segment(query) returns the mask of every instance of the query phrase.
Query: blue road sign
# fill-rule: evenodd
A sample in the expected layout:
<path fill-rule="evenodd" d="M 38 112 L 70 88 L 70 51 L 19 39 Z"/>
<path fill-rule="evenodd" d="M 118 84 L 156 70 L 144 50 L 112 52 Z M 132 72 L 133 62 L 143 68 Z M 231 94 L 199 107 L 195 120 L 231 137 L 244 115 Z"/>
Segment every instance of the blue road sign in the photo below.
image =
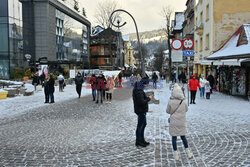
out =
<path fill-rule="evenodd" d="M 195 54 L 196 53 L 192 50 L 186 50 L 184 51 L 183 52 L 183 56 L 194 56 Z"/>

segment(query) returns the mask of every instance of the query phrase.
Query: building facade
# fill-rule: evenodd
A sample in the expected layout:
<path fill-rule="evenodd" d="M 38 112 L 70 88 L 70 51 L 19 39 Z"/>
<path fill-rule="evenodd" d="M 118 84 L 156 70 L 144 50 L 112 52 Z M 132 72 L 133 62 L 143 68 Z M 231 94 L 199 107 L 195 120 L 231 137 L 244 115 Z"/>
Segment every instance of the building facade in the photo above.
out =
<path fill-rule="evenodd" d="M 39 64 L 45 64 L 49 66 L 50 72 L 65 72 L 65 70 L 75 67 L 88 68 L 89 56 L 89 48 L 90 22 L 85 18 L 59 1 L 51 0 L 3 0 L 0 6 L 0 27 L 0 39 L 5 42 L 0 49 L 0 68 L 3 68 L 5 72 L 1 73 L 0 78 L 11 79 L 9 78 L 14 78 L 12 72 L 17 66 L 23 69 L 30 67 L 36 71 Z M 32 56 L 28 63 L 24 56 L 28 54 Z"/>
<path fill-rule="evenodd" d="M 134 57 L 134 50 L 132 46 L 131 47 L 131 43 L 128 37 L 128 39 L 123 38 L 124 42 L 124 62 L 125 68 L 127 65 L 127 69 L 129 67 L 134 67 L 134 63 L 135 65 L 134 60 L 135 62 Z"/>
<path fill-rule="evenodd" d="M 250 1 L 246 0 L 240 0 L 236 1 L 232 0 L 199 0 L 197 5 L 196 5 L 194 14 L 195 18 L 195 33 L 194 37 L 196 56 L 195 54 L 194 70 L 197 75 L 204 74 L 206 77 L 210 72 L 215 73 L 216 69 L 212 69 L 212 62 L 205 59 L 214 52 L 218 50 L 222 45 L 224 43 L 229 39 L 232 33 L 238 29 L 242 24 L 250 22 Z"/>
<path fill-rule="evenodd" d="M 122 68 L 124 65 L 123 41 L 121 32 L 117 31 L 112 30 L 114 29 L 109 28 L 105 29 L 99 26 L 98 26 L 96 27 L 95 27 L 93 32 L 91 36 L 90 52 L 91 56 L 91 68 L 106 70 L 110 70 Z"/>
<path fill-rule="evenodd" d="M 1 40 L 0 49 L 0 78 L 4 79 L 8 79 L 12 77 L 19 67 L 23 67 L 26 65 L 25 64 L 23 56 L 23 33 L 22 10 L 22 4 L 17 0 L 1 0 L 0 3 L 0 42 Z"/>

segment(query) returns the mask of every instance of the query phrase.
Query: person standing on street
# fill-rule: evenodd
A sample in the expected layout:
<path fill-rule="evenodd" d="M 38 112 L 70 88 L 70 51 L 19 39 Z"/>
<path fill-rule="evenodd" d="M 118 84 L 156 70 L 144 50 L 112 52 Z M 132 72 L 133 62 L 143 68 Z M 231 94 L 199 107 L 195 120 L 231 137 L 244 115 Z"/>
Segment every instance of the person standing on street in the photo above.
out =
<path fill-rule="evenodd" d="M 61 73 L 58 77 L 59 85 L 59 91 L 62 92 L 63 92 L 63 89 L 64 85 L 63 87 L 64 83 L 64 77 Z"/>
<path fill-rule="evenodd" d="M 153 88 L 156 89 L 157 89 L 157 83 L 158 77 L 154 71 L 152 78 L 153 84 Z"/>
<path fill-rule="evenodd" d="M 90 81 L 92 92 L 93 101 L 95 101 L 96 97 L 96 91 L 97 83 L 97 79 L 95 75 L 96 74 L 92 74 L 92 76 L 90 80 Z"/>
<path fill-rule="evenodd" d="M 172 144 L 174 152 L 174 156 L 176 160 L 179 160 L 179 154 L 177 150 L 177 136 L 180 136 L 184 145 L 185 149 L 189 159 L 192 158 L 192 155 L 190 151 L 188 146 L 188 142 L 185 136 L 186 134 L 186 113 L 188 110 L 188 106 L 186 101 L 182 90 L 178 84 L 175 84 L 166 110 L 167 113 L 170 114 L 169 123 L 169 132 L 172 137 Z"/>
<path fill-rule="evenodd" d="M 105 79 L 101 73 L 100 73 L 98 77 L 97 78 L 97 96 L 96 100 L 97 98 L 96 102 L 98 105 L 99 102 L 99 98 L 100 100 L 100 102 L 103 103 L 103 92 L 105 88 L 105 82 L 104 84 L 105 80 Z"/>
<path fill-rule="evenodd" d="M 204 99 L 205 91 L 205 85 L 207 81 L 204 76 L 204 74 L 201 74 L 201 77 L 199 81 L 200 81 L 200 87 L 201 85 L 200 93 L 200 97 L 203 97 Z"/>
<path fill-rule="evenodd" d="M 75 78 L 76 90 L 80 99 L 81 96 L 81 92 L 82 88 L 83 79 L 80 72 L 78 72 L 76 77 Z"/>
<path fill-rule="evenodd" d="M 106 95 L 107 103 L 111 103 L 112 101 L 112 97 L 114 86 L 114 79 L 113 78 L 109 76 L 107 80 L 106 86 L 107 92 L 106 90 Z"/>
<path fill-rule="evenodd" d="M 196 94 L 197 90 L 197 87 L 201 88 L 201 87 L 198 80 L 197 81 L 196 76 L 194 73 L 192 76 L 192 80 L 191 78 L 189 81 L 188 89 L 189 88 L 191 92 L 191 100 L 190 104 L 196 104 L 195 101 Z"/>
<path fill-rule="evenodd" d="M 33 77 L 32 85 L 34 85 L 34 88 L 36 92 L 36 90 L 37 85 L 39 85 L 39 78 L 37 73 L 35 73 L 35 75 Z"/>
<path fill-rule="evenodd" d="M 49 87 L 49 91 L 50 103 L 54 103 L 55 102 L 54 99 L 54 95 L 55 87 L 54 89 L 55 82 L 55 78 L 54 80 L 53 74 L 50 74 L 48 83 Z"/>
<path fill-rule="evenodd" d="M 45 98 L 45 103 L 49 103 L 49 87 L 48 80 L 49 82 L 48 78 L 50 78 L 46 76 L 44 82 L 43 83 Z"/>
<path fill-rule="evenodd" d="M 211 94 L 212 92 L 212 90 L 214 87 L 215 80 L 212 74 L 210 72 L 210 74 L 207 79 L 208 80 L 211 87 L 210 92 Z"/>
<path fill-rule="evenodd" d="M 209 81 L 207 81 L 205 87 L 206 99 L 210 99 L 210 93 L 211 87 L 209 83 Z"/>
<path fill-rule="evenodd" d="M 138 121 L 136 131 L 136 142 L 135 144 L 138 148 L 138 146 L 145 147 L 150 144 L 149 142 L 145 141 L 144 134 L 145 128 L 147 124 L 146 119 L 146 114 L 148 111 L 148 103 L 152 98 L 152 96 L 147 97 L 144 91 L 144 87 L 145 87 L 147 82 L 143 79 L 139 78 L 140 76 L 138 73 L 137 78 L 139 80 L 135 83 L 132 96 L 133 96 L 134 107 L 134 111 L 137 115 L 138 117 Z"/>

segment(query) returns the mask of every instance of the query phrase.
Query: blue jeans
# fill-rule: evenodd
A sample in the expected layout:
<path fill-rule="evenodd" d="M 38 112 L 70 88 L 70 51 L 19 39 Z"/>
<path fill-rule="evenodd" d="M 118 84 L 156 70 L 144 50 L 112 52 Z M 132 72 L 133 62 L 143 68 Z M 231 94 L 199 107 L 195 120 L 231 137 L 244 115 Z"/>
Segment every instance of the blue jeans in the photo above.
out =
<path fill-rule="evenodd" d="M 205 93 L 205 87 L 201 87 L 200 93 L 200 97 L 204 97 Z"/>
<path fill-rule="evenodd" d="M 92 96 L 95 101 L 96 98 L 96 89 L 92 89 Z"/>
<path fill-rule="evenodd" d="M 172 136 L 172 144 L 174 151 L 177 151 L 177 136 Z M 188 144 L 187 140 L 185 136 L 181 136 L 181 138 L 183 142 L 185 148 L 188 148 Z"/>
<path fill-rule="evenodd" d="M 141 113 L 139 114 L 138 115 L 138 122 L 136 132 L 136 141 L 138 142 L 146 140 L 144 138 L 144 131 L 147 124 L 146 119 L 146 113 Z"/>
<path fill-rule="evenodd" d="M 51 103 L 54 102 L 54 93 L 49 93 L 50 101 Z"/>

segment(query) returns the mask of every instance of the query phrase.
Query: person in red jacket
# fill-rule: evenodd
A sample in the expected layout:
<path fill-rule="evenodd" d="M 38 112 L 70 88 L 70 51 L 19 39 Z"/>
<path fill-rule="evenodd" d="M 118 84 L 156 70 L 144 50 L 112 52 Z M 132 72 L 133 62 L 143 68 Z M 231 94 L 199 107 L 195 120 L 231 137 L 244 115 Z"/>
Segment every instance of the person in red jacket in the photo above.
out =
<path fill-rule="evenodd" d="M 195 100 L 197 89 L 198 86 L 200 90 L 201 87 L 198 80 L 197 81 L 196 76 L 197 75 L 193 74 L 191 79 L 189 81 L 189 88 L 191 92 L 191 100 L 190 104 L 195 104 Z"/>

